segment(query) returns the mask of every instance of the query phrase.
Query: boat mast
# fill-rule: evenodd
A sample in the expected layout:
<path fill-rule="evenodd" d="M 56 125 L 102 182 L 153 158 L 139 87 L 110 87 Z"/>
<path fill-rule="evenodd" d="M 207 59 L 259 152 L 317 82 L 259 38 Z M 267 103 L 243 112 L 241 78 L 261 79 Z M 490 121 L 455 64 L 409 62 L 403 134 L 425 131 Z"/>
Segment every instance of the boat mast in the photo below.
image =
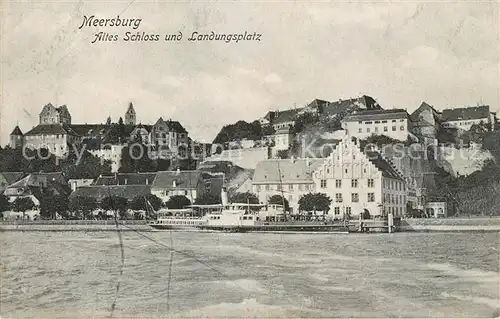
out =
<path fill-rule="evenodd" d="M 283 210 L 285 214 L 285 201 L 283 187 L 281 175 L 280 164 L 279 165 L 280 159 L 278 159 L 277 162 L 278 171 L 279 175 L 279 182 L 281 193 L 283 209 Z"/>

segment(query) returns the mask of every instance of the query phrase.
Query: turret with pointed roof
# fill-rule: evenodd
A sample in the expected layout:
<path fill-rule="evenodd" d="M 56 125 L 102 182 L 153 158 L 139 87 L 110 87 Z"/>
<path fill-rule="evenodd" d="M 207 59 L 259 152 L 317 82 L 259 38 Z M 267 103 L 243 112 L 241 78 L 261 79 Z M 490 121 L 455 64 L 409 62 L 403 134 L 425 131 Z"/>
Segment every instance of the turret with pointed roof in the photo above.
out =
<path fill-rule="evenodd" d="M 136 123 L 136 113 L 133 106 L 132 102 L 130 102 L 126 114 L 125 112 L 124 124 L 129 125 L 135 125 Z"/>
<path fill-rule="evenodd" d="M 16 126 L 10 135 L 10 147 L 14 149 L 17 148 L 22 148 L 24 136 L 21 130 L 17 124 Z"/>

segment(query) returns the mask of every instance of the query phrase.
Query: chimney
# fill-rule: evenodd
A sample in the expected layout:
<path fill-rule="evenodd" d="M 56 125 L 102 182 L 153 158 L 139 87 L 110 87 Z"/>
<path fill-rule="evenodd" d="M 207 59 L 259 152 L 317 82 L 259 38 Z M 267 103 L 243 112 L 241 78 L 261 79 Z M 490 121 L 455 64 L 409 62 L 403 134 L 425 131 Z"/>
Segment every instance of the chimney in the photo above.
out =
<path fill-rule="evenodd" d="M 176 188 L 177 184 L 176 186 L 176 180 L 174 179 L 172 183 L 172 187 L 175 188 Z"/>
<path fill-rule="evenodd" d="M 222 187 L 221 190 L 221 200 L 223 206 L 228 205 L 228 197 L 225 187 Z"/>

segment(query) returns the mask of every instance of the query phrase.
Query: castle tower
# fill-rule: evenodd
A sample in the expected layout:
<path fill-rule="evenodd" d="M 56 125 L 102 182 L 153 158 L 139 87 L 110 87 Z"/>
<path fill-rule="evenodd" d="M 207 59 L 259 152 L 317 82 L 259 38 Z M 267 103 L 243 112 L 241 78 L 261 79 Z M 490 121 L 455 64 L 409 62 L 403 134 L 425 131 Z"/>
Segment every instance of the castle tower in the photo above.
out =
<path fill-rule="evenodd" d="M 132 103 L 130 103 L 128 109 L 126 113 L 125 112 L 124 124 L 129 125 L 135 125 L 136 123 L 136 114 Z"/>
<path fill-rule="evenodd" d="M 17 125 L 10 135 L 10 148 L 15 149 L 24 147 L 23 146 L 23 140 L 24 136 L 18 125 Z"/>

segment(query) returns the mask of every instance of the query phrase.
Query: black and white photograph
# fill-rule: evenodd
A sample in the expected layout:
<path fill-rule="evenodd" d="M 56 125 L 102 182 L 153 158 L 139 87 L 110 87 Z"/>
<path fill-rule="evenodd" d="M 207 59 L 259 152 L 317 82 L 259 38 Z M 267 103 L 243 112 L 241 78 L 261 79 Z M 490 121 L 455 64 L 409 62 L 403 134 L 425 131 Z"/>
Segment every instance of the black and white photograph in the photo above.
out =
<path fill-rule="evenodd" d="M 38 318 L 500 318 L 500 1 L 282 1 L 50 0 L 0 0 L 0 319 Z"/>

